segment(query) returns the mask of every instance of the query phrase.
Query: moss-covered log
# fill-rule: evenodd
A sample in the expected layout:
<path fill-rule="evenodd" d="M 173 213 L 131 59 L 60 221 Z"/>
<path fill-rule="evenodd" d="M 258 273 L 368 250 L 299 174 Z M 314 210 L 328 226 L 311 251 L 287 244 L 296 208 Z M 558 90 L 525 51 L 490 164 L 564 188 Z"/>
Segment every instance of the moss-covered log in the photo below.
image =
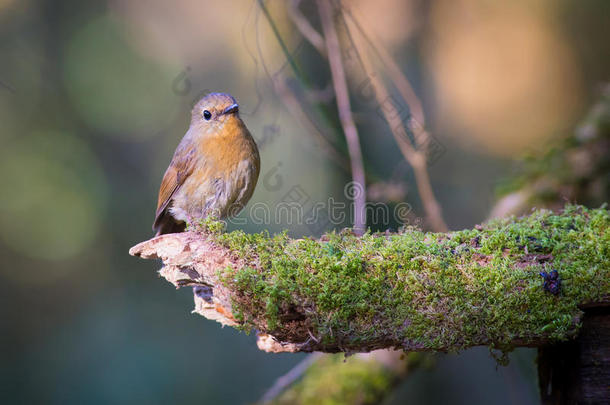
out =
<path fill-rule="evenodd" d="M 349 232 L 325 235 L 322 239 L 290 239 L 286 235 L 246 234 L 242 232 L 221 233 L 217 223 L 206 223 L 207 231 L 164 235 L 139 244 L 131 249 L 130 254 L 148 258 L 161 258 L 165 265 L 159 273 L 177 286 L 194 286 L 196 312 L 208 318 L 248 331 L 258 330 L 260 349 L 277 352 L 283 351 L 364 352 L 382 348 L 396 348 L 411 351 L 456 351 L 470 346 L 487 345 L 505 350 L 515 346 L 537 346 L 574 337 L 580 328 L 583 306 L 608 304 L 610 295 L 610 216 L 605 207 L 591 210 L 578 206 L 568 206 L 560 213 L 537 211 L 526 217 L 494 221 L 474 229 L 448 233 L 426 233 L 410 228 L 396 234 L 368 234 L 358 238 Z"/>

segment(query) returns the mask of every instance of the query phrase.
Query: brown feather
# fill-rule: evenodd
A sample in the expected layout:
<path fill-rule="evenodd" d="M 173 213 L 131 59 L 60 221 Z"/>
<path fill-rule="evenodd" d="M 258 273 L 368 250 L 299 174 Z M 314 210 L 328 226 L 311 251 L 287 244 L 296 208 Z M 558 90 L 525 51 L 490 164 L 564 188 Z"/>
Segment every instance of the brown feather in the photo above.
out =
<path fill-rule="evenodd" d="M 194 157 L 196 152 L 192 142 L 184 142 L 183 140 L 177 149 L 168 168 L 165 173 L 159 190 L 158 201 L 155 220 L 153 226 L 153 231 L 158 235 L 166 233 L 175 233 L 171 231 L 177 228 L 172 225 L 179 224 L 168 212 L 172 198 L 175 193 L 184 182 L 184 181 L 192 172 L 195 166 L 195 161 Z M 175 232 L 184 231 L 184 226 L 182 229 Z"/>

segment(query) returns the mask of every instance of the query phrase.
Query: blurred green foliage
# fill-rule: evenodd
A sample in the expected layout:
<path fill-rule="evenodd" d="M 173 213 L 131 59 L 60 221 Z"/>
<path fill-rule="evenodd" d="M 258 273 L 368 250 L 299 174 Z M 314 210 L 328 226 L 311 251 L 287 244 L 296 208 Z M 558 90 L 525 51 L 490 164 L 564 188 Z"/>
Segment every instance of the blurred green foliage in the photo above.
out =
<path fill-rule="evenodd" d="M 97 235 L 106 214 L 107 188 L 105 176 L 96 157 L 87 143 L 70 134 L 47 130 L 17 138 L 7 143 L 0 153 L 0 171 L 9 175 L 0 177 L 0 188 L 7 191 L 10 196 L 0 208 L 0 236 L 6 244 L 22 254 L 41 259 L 59 260 L 71 257 L 90 245 Z M 55 276 L 43 272 L 39 277 Z"/>
<path fill-rule="evenodd" d="M 170 82 L 180 66 L 164 66 L 135 52 L 126 42 L 128 34 L 124 30 L 122 24 L 114 18 L 105 16 L 91 21 L 75 33 L 66 46 L 64 77 L 66 88 L 70 101 L 89 126 L 109 134 L 132 140 L 142 137 L 150 137 L 156 135 L 167 122 L 171 121 L 177 111 L 177 105 L 172 99 L 171 87 L 158 84 Z"/>

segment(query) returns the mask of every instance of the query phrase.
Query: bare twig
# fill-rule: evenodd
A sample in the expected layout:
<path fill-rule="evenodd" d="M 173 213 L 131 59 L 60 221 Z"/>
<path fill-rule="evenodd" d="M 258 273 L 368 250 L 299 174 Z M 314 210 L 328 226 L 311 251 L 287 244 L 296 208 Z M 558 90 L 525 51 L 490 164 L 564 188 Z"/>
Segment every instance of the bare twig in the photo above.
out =
<path fill-rule="evenodd" d="M 297 28 L 303 36 L 319 53 L 325 57 L 327 56 L 327 51 L 324 39 L 321 34 L 314 29 L 299 9 L 299 6 L 302 0 L 292 0 L 287 8 L 289 15 Z"/>
<path fill-rule="evenodd" d="M 350 171 L 350 165 L 345 156 L 345 154 L 340 152 L 334 145 L 324 130 L 307 114 L 291 88 L 286 84 L 286 77 L 281 71 L 275 75 L 271 76 L 275 91 L 282 100 L 284 104 L 290 111 L 290 113 L 306 126 L 309 134 L 313 135 L 317 139 L 320 146 L 328 156 L 332 158 L 335 163 L 348 172 Z"/>
<path fill-rule="evenodd" d="M 425 127 L 425 117 L 422 104 L 410 83 L 390 54 L 383 46 L 380 41 L 376 41 L 377 45 L 370 39 L 370 35 L 366 33 L 362 26 L 354 16 L 351 8 L 344 10 L 344 15 L 350 19 L 361 34 L 380 59 L 387 69 L 387 73 L 391 78 L 401 95 L 406 102 L 414 119 L 420 124 L 422 128 Z"/>
<path fill-rule="evenodd" d="M 293 89 L 288 86 L 286 76 L 281 70 L 274 74 L 267 72 L 272 81 L 275 91 L 289 109 L 292 114 L 299 119 L 310 129 L 309 133 L 317 137 L 322 146 L 340 167 L 348 172 L 351 170 L 350 165 L 345 156 L 345 153 L 333 141 L 328 132 L 320 127 L 319 122 L 324 122 L 328 130 L 335 132 L 338 136 L 342 136 L 341 130 L 331 123 L 330 118 L 327 113 L 327 109 L 322 107 L 319 103 L 313 102 L 310 94 L 306 94 L 305 100 L 309 101 L 310 106 L 316 113 L 313 118 L 305 109 L 299 101 Z M 305 92 L 311 92 L 312 86 L 305 73 L 300 68 L 292 53 L 289 51 L 287 46 L 281 35 L 277 25 L 271 15 L 266 5 L 264 0 L 258 0 L 258 4 L 271 28 L 278 43 L 286 58 L 288 64 L 294 73 L 296 78 L 303 88 Z M 322 92 L 327 91 L 324 88 Z"/>
<path fill-rule="evenodd" d="M 426 213 L 427 219 L 432 229 L 439 232 L 449 230 L 443 218 L 440 205 L 436 199 L 430 183 L 427 167 L 425 150 L 415 149 L 408 138 L 404 125 L 396 108 L 392 103 L 386 103 L 391 97 L 380 75 L 374 73 L 373 65 L 369 58 L 361 37 L 355 28 L 355 22 L 351 19 L 344 19 L 360 61 L 365 71 L 369 76 L 370 84 L 374 89 L 374 93 L 378 103 L 384 106 L 381 110 L 402 153 L 405 158 L 413 168 L 419 193 Z M 422 117 L 423 112 L 419 112 Z"/>
<path fill-rule="evenodd" d="M 366 198 L 364 168 L 357 130 L 352 115 L 349 97 L 349 92 L 342 60 L 339 42 L 333 19 L 333 8 L 328 0 L 318 0 L 317 2 L 325 39 L 338 108 L 339 117 L 342 124 L 347 142 L 351 165 L 353 182 L 356 189 L 354 193 L 354 231 L 359 234 L 364 231 L 366 224 L 365 200 Z"/>
<path fill-rule="evenodd" d="M 422 104 L 407 78 L 402 72 L 397 64 L 388 52 L 383 46 L 374 46 L 369 36 L 359 22 L 353 15 L 352 9 L 345 10 L 345 13 L 354 23 L 358 29 L 382 61 L 387 68 L 387 72 L 396 86 L 401 95 L 408 105 L 412 115 L 415 120 L 420 123 L 422 130 L 425 126 L 425 119 Z M 301 33 L 322 56 L 327 58 L 326 48 L 324 46 L 323 38 L 311 25 L 298 8 L 302 0 L 293 0 L 288 8 L 289 15 Z"/>

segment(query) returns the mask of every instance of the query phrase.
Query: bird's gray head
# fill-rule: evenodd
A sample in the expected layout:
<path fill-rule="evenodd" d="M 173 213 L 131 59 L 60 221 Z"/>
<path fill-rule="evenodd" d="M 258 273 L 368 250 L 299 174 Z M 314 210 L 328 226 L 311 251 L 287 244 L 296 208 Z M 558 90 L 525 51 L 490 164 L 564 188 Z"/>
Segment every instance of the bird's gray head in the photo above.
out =
<path fill-rule="evenodd" d="M 239 107 L 234 97 L 227 93 L 210 93 L 202 98 L 194 107 L 191 113 L 191 124 L 195 124 L 202 129 L 209 128 L 216 128 L 232 118 L 238 118 Z"/>

